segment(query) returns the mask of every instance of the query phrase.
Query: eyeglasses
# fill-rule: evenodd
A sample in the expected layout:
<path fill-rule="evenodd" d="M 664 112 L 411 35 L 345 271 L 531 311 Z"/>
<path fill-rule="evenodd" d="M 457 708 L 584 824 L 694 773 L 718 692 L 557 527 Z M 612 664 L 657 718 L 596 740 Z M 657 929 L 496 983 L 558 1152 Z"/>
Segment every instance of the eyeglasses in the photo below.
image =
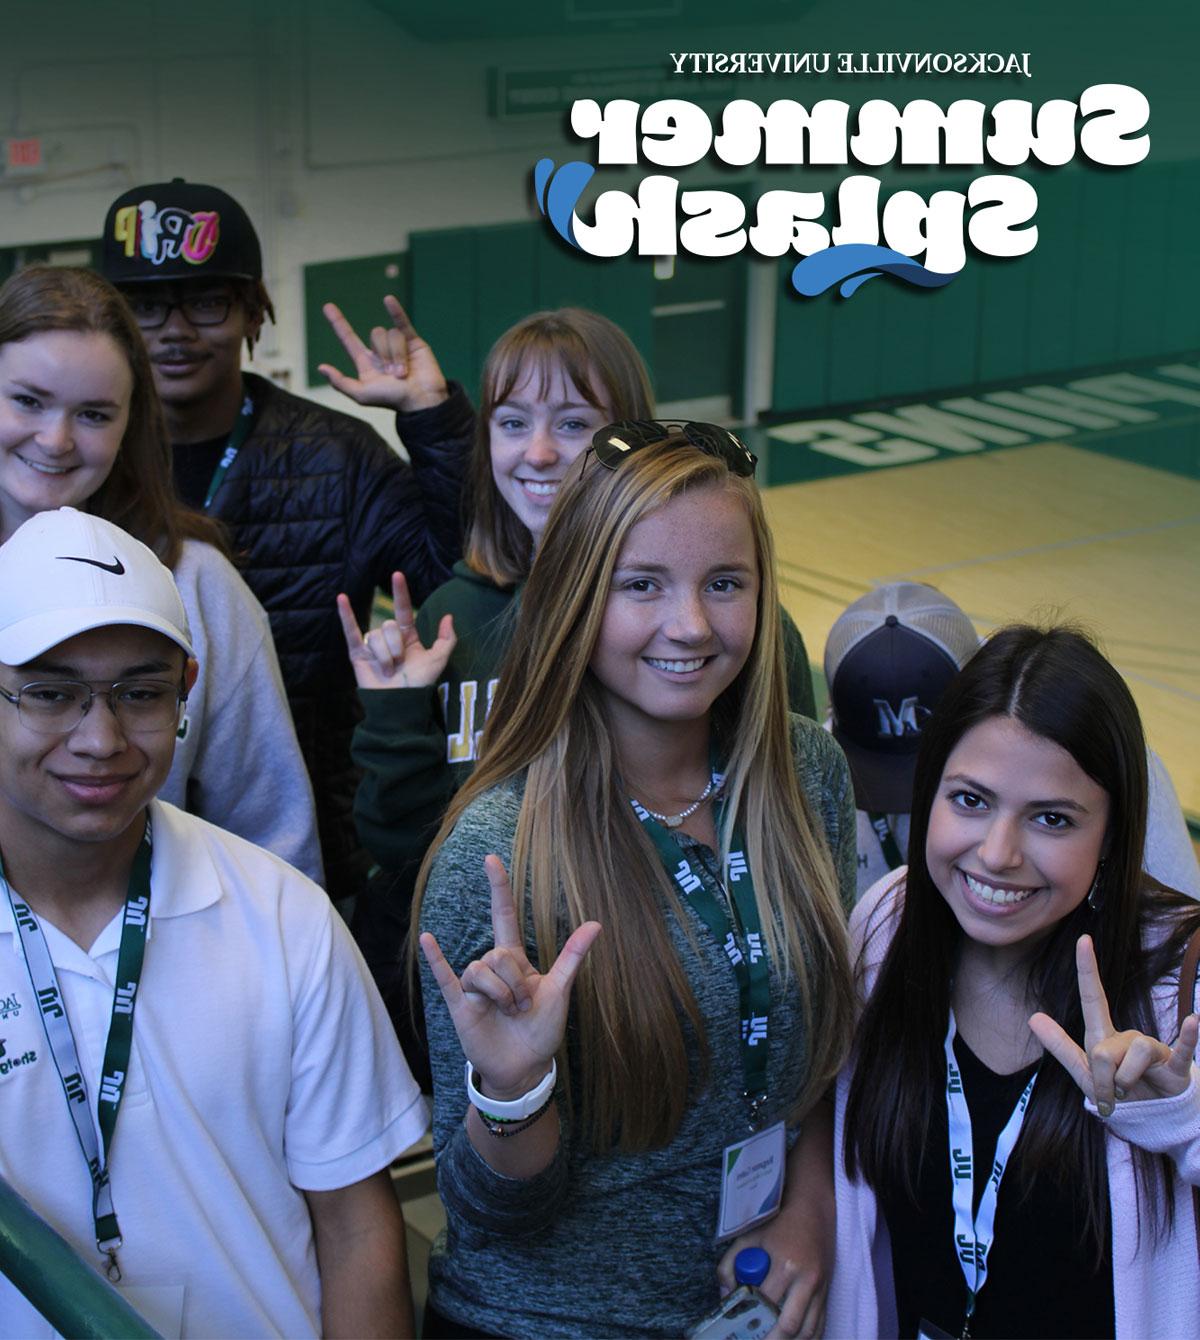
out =
<path fill-rule="evenodd" d="M 758 459 L 731 431 L 712 423 L 639 420 L 625 420 L 605 426 L 593 436 L 591 448 L 600 464 L 613 471 L 630 453 L 680 434 L 691 444 L 707 454 L 723 460 L 734 474 L 744 477 L 753 477 Z"/>
<path fill-rule="evenodd" d="M 77 727 L 90 710 L 97 696 L 107 698 L 109 708 L 122 728 L 131 732 L 147 733 L 174 730 L 178 727 L 181 705 L 187 700 L 183 685 L 152 679 L 117 681 L 107 687 L 94 688 L 83 681 L 61 680 L 25 684 L 14 694 L 0 686 L 0 696 L 16 706 L 20 722 L 32 731 L 50 734 L 68 734 Z"/>
<path fill-rule="evenodd" d="M 166 299 L 141 298 L 134 295 L 125 295 L 137 325 L 144 330 L 155 329 L 165 325 L 173 311 L 179 310 L 191 325 L 199 327 L 221 325 L 228 317 L 235 299 L 230 293 L 220 294 L 207 294 L 185 297 L 173 302 Z"/>

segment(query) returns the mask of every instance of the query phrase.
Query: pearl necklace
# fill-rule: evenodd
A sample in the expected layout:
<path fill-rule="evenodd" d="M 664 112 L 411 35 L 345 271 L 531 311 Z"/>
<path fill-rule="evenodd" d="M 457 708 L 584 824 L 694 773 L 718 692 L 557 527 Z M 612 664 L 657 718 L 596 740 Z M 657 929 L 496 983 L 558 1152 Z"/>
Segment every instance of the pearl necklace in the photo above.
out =
<path fill-rule="evenodd" d="M 685 820 L 698 810 L 701 805 L 709 798 L 715 788 L 715 778 L 711 778 L 699 797 L 690 805 L 679 813 L 669 816 L 657 812 L 644 805 L 642 807 L 652 817 L 669 829 L 679 828 Z"/>

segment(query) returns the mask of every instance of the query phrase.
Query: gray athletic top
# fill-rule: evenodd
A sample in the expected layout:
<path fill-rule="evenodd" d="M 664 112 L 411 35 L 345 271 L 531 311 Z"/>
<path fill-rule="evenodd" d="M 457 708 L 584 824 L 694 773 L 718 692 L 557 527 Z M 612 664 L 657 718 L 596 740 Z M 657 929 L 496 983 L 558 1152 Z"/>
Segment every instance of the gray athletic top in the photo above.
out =
<path fill-rule="evenodd" d="M 493 1171 L 471 1146 L 463 1125 L 466 1107 L 463 1054 L 438 989 L 422 963 L 423 986 L 435 1088 L 434 1134 L 439 1186 L 449 1225 L 430 1262 L 430 1297 L 447 1317 L 502 1337 L 681 1336 L 718 1298 L 716 1267 L 722 1249 L 715 1243 L 722 1149 L 748 1134 L 738 1033 L 739 1004 L 735 979 L 724 953 L 686 903 L 694 946 L 672 917 L 671 938 L 704 1018 L 710 1051 L 709 1085 L 694 1097 L 670 1146 L 648 1152 L 591 1154 L 573 1144 L 565 1116 L 558 1155 L 546 1171 L 528 1180 L 506 1178 Z M 436 858 L 422 909 L 421 928 L 433 932 L 456 973 L 492 947 L 490 899 L 482 858 L 493 851 L 508 864 L 525 783 L 516 778 L 482 795 L 466 810 Z M 828 838 L 845 906 L 853 905 L 855 883 L 855 823 L 848 767 L 835 740 L 812 722 L 793 715 L 792 730 L 800 782 Z M 768 1123 L 787 1113 L 807 1075 L 806 1025 L 793 992 L 773 973 L 770 1017 Z M 689 1045 L 695 1074 L 699 1049 Z M 537 962 L 531 928 L 528 953 Z M 699 845 L 677 833 L 681 846 Z M 789 1148 L 800 1129 L 788 1130 Z"/>

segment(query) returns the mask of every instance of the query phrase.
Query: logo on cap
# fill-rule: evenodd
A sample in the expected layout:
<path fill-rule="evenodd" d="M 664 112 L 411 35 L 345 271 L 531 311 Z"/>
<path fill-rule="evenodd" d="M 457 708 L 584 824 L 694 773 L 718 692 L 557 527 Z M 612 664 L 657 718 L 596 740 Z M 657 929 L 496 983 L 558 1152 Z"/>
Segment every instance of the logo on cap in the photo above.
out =
<path fill-rule="evenodd" d="M 896 738 L 920 733 L 922 720 L 930 715 L 929 709 L 921 706 L 916 695 L 903 698 L 897 712 L 886 699 L 878 698 L 872 699 L 878 715 L 878 729 L 877 733 L 880 738 Z"/>
<path fill-rule="evenodd" d="M 91 565 L 116 575 L 124 575 L 126 570 L 119 558 L 114 554 L 114 560 L 111 564 L 95 559 L 79 556 L 63 556 L 57 556 L 60 561 L 75 561 Z"/>
<path fill-rule="evenodd" d="M 214 210 L 191 211 L 175 206 L 159 209 L 153 200 L 146 199 L 135 205 L 124 206 L 115 212 L 113 226 L 113 241 L 123 246 L 125 257 L 131 258 L 137 253 L 154 266 L 180 258 L 193 265 L 199 265 L 209 260 L 215 251 L 220 235 L 220 214 Z"/>

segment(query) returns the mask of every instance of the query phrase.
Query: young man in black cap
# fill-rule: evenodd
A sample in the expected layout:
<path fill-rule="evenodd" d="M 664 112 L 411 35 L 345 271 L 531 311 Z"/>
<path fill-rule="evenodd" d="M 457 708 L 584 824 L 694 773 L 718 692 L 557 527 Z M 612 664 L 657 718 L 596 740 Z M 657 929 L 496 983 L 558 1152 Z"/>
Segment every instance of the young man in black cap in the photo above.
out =
<path fill-rule="evenodd" d="M 346 591 L 361 623 L 366 621 L 375 588 L 389 590 L 393 569 L 403 570 L 416 603 L 447 578 L 461 550 L 459 491 L 473 424 L 470 406 L 461 393 L 447 398 L 444 382 L 431 398 L 425 364 L 436 362 L 395 304 L 396 329 L 383 338 L 408 362 L 413 393 L 397 426 L 412 463 L 408 466 L 364 422 L 293 395 L 241 369 L 242 348 L 252 349 L 265 318 L 275 316 L 265 287 L 259 239 L 244 209 L 223 190 L 177 180 L 131 189 L 114 202 L 105 220 L 102 269 L 129 300 L 146 339 L 173 449 L 176 484 L 185 501 L 207 510 L 228 524 L 244 577 L 268 612 L 299 740 L 313 781 L 328 890 L 335 901 L 357 893 L 369 864 L 354 832 L 351 809 L 357 777 L 348 748 L 358 711 L 353 677 L 344 653 L 335 605 L 336 594 Z"/>
<path fill-rule="evenodd" d="M 896 582 L 879 587 L 848 606 L 832 626 L 826 644 L 824 667 L 829 692 L 833 732 L 848 758 L 855 790 L 858 831 L 857 893 L 860 898 L 874 882 L 906 862 L 913 776 L 921 731 L 943 692 L 980 643 L 969 617 L 948 597 L 921 582 Z"/>

